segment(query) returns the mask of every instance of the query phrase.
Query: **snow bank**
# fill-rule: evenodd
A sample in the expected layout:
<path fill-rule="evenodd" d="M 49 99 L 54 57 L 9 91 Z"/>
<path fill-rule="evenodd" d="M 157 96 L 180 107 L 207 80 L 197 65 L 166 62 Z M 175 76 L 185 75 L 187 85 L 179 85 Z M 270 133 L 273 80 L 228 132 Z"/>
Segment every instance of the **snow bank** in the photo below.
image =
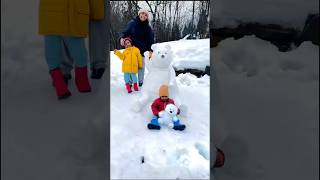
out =
<path fill-rule="evenodd" d="M 187 40 L 181 39 L 181 40 L 162 43 L 160 44 L 163 45 L 169 44 L 172 48 L 173 54 L 174 54 L 174 58 L 173 67 L 178 70 L 189 69 L 196 69 L 204 71 L 206 66 L 210 65 L 209 57 L 210 58 L 209 52 L 210 44 L 210 39 L 191 40 Z"/>
<path fill-rule="evenodd" d="M 252 0 L 244 0 L 240 1 L 228 0 L 218 0 L 211 3 L 213 10 L 211 14 L 211 18 L 215 28 L 228 27 L 234 27 L 242 23 L 255 22 L 266 24 L 276 24 L 281 25 L 285 27 L 290 27 L 302 30 L 306 19 L 309 13 L 319 13 L 319 0 L 308 0 L 304 1 L 298 0 L 264 0 L 260 1 Z"/>
<path fill-rule="evenodd" d="M 214 124 L 217 129 L 223 129 L 219 135 L 224 138 L 219 144 L 225 152 L 227 160 L 224 168 L 216 170 L 216 179 L 241 179 L 252 180 L 257 179 L 261 180 L 276 179 L 306 179 L 315 180 L 319 178 L 318 168 L 319 164 L 318 157 L 319 148 L 318 144 L 319 130 L 319 81 L 319 51 L 318 47 L 309 42 L 305 42 L 298 48 L 289 52 L 280 52 L 269 42 L 258 39 L 253 36 L 248 36 L 238 40 L 228 39 L 222 42 L 215 48 L 211 49 L 211 56 L 214 64 L 215 78 L 213 87 L 216 93 L 214 97 L 215 101 Z"/>
<path fill-rule="evenodd" d="M 275 79 L 279 79 L 304 82 L 317 80 L 319 75 L 319 70 L 317 65 L 319 64 L 318 57 L 318 47 L 309 42 L 305 42 L 298 48 L 287 53 L 279 52 L 275 46 L 268 42 L 255 38 L 255 36 L 247 36 L 237 41 L 230 38 L 222 42 L 218 47 L 214 49 L 213 60 L 215 65 L 220 64 L 215 69 L 217 74 L 227 74 L 231 76 L 234 75 L 235 80 L 250 77 L 257 80 L 257 78 L 265 80 Z"/>

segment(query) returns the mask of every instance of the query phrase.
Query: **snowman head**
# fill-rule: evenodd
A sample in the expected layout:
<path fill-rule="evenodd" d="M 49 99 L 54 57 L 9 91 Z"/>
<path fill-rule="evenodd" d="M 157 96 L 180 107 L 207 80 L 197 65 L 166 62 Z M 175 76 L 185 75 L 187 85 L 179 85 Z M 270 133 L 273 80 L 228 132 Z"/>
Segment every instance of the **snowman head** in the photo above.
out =
<path fill-rule="evenodd" d="M 153 67 L 162 69 L 164 68 L 168 68 L 172 62 L 173 56 L 172 50 L 170 45 L 160 46 L 156 44 L 153 44 L 151 47 L 153 51 L 151 63 Z"/>
<path fill-rule="evenodd" d="M 178 108 L 173 104 L 168 104 L 167 106 L 166 104 L 165 111 L 172 117 L 176 116 L 178 112 Z"/>

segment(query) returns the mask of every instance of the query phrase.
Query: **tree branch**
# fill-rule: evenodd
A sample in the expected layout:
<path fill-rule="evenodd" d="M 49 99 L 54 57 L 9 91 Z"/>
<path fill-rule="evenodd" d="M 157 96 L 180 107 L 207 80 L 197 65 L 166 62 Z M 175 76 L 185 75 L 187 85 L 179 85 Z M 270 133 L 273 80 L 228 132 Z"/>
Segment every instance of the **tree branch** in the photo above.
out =
<path fill-rule="evenodd" d="M 133 1 L 135 0 L 131 1 L 133 2 L 133 4 L 137 9 L 141 9 L 142 8 L 138 5 L 138 1 Z"/>
<path fill-rule="evenodd" d="M 144 1 L 146 2 L 150 9 L 152 14 L 154 15 L 154 12 L 148 0 Z"/>

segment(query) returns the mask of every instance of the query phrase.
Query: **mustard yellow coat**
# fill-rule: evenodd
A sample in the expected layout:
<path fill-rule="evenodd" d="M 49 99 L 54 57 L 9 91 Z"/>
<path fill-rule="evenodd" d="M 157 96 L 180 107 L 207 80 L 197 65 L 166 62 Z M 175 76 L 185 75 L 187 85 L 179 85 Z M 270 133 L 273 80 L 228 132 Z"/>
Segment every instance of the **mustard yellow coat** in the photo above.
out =
<path fill-rule="evenodd" d="M 114 53 L 123 61 L 122 66 L 122 72 L 127 73 L 137 73 L 139 68 L 142 68 L 142 57 L 138 48 L 134 47 L 129 47 L 124 50 L 122 54 L 119 50 L 115 50 Z"/>
<path fill-rule="evenodd" d="M 105 17 L 105 0 L 89 0 L 90 4 L 89 3 L 90 7 L 90 20 L 103 20 Z"/>
<path fill-rule="evenodd" d="M 39 33 L 43 35 L 60 35 L 67 36 L 86 37 L 88 34 L 89 18 L 99 20 L 104 18 L 104 0 L 40 0 L 39 11 Z"/>

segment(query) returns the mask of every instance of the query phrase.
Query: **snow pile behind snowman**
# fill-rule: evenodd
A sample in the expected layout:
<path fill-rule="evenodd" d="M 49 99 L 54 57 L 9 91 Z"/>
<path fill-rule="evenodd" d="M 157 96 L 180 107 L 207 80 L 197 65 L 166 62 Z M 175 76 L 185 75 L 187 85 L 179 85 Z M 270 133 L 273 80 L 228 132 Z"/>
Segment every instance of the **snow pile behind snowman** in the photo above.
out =
<path fill-rule="evenodd" d="M 186 125 L 186 129 L 182 132 L 167 128 L 163 128 L 159 131 L 152 131 L 147 129 L 147 125 L 150 121 L 152 117 L 152 112 L 150 107 L 153 97 L 138 113 L 131 110 L 131 108 L 136 101 L 141 98 L 144 89 L 129 95 L 124 88 L 123 75 L 121 71 L 121 62 L 111 51 L 111 146 L 111 175 L 112 179 L 130 178 L 159 179 L 209 179 L 209 83 L 210 79 L 208 75 L 201 78 L 197 78 L 189 73 L 180 75 L 172 80 L 179 90 L 179 95 L 189 110 L 187 117 L 178 116 L 181 121 Z M 167 44 L 172 47 L 172 64 L 177 59 L 182 58 L 183 52 L 187 53 L 188 48 L 183 49 L 183 44 L 190 43 L 189 40 L 156 44 L 163 50 Z M 199 40 L 197 48 L 209 50 L 209 45 L 202 40 Z M 200 56 L 193 55 L 188 57 L 191 59 L 200 59 Z M 150 68 L 146 70 L 146 79 L 150 72 Z M 179 54 L 175 50 L 175 46 L 179 47 Z M 160 84 L 155 90 L 158 95 Z M 147 68 L 151 64 L 146 64 Z M 210 60 L 208 55 L 207 60 Z M 171 98 L 175 101 L 177 99 Z M 158 76 L 157 78 L 163 78 Z"/>

